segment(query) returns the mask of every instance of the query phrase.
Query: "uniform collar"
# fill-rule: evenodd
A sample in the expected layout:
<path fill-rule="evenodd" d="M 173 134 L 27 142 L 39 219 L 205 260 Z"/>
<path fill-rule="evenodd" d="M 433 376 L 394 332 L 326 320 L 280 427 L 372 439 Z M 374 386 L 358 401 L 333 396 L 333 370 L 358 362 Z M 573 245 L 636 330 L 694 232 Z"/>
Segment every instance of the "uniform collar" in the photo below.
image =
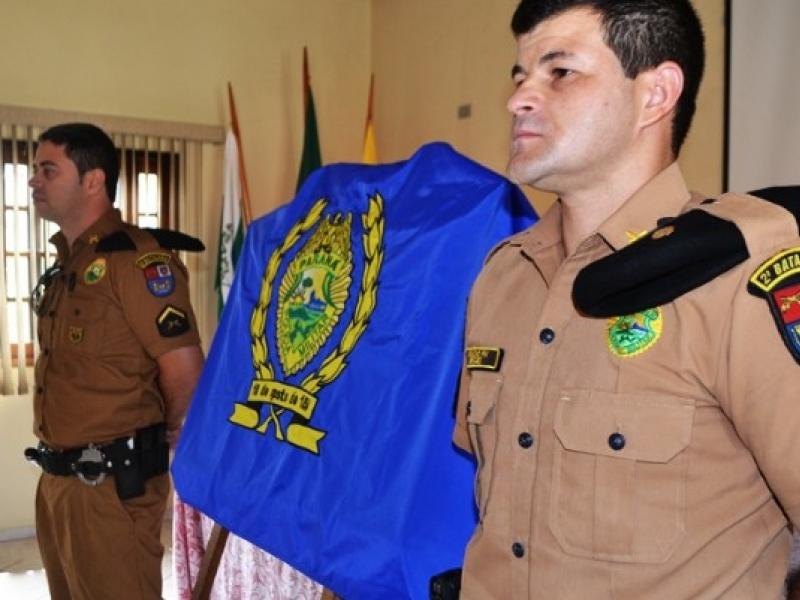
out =
<path fill-rule="evenodd" d="M 658 227 L 660 219 L 677 216 L 690 199 L 691 195 L 676 161 L 658 174 L 635 193 L 598 228 L 598 233 L 614 250 L 618 250 L 644 234 Z"/>
<path fill-rule="evenodd" d="M 562 209 L 560 199 L 553 203 L 536 224 L 530 228 L 514 236 L 511 240 L 511 244 L 516 245 L 521 247 L 523 252 L 531 257 L 537 252 L 562 244 Z"/>
<path fill-rule="evenodd" d="M 122 222 L 121 214 L 118 209 L 110 208 L 77 238 L 73 244 L 73 250 L 77 250 L 81 245 L 94 245 L 104 237 L 120 229 Z M 70 252 L 66 238 L 60 230 L 48 240 L 56 247 L 59 258 L 63 263 Z"/>

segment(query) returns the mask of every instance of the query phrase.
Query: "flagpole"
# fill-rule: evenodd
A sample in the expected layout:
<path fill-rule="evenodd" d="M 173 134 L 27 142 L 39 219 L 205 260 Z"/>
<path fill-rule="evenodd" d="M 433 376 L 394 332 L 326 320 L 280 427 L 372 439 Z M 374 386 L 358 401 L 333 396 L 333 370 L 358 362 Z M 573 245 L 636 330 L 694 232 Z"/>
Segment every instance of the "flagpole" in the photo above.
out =
<path fill-rule="evenodd" d="M 228 529 L 215 522 L 199 568 L 198 575 L 192 590 L 191 596 L 192 600 L 208 600 L 226 544 L 229 533 Z M 231 129 L 236 140 L 241 192 L 241 209 L 245 227 L 249 225 L 252 219 L 251 215 L 249 191 L 245 169 L 237 111 L 231 83 L 228 82 L 228 96 L 231 125 Z"/>
<path fill-rule="evenodd" d="M 365 164 L 377 164 L 377 151 L 375 137 L 373 118 L 374 88 L 374 83 L 375 79 L 374 72 L 371 76 L 368 99 L 367 112 L 364 128 L 362 155 L 362 162 Z"/>
<path fill-rule="evenodd" d="M 242 197 L 242 212 L 244 219 L 245 226 L 249 225 L 252 219 L 251 213 L 249 189 L 243 156 L 243 150 L 235 102 L 231 83 L 228 81 L 228 94 L 231 125 L 239 150 L 238 155 L 240 174 Z"/>
<path fill-rule="evenodd" d="M 366 137 L 368 128 L 372 120 L 373 116 L 373 105 L 374 83 L 375 76 L 373 72 L 371 76 L 369 92 L 368 100 L 367 115 L 365 123 L 365 128 L 364 132 Z"/>
<path fill-rule="evenodd" d="M 310 86 L 310 78 L 308 62 L 308 53 L 307 48 L 305 45 L 303 48 L 303 114 L 305 118 L 308 107 L 308 101 Z"/>

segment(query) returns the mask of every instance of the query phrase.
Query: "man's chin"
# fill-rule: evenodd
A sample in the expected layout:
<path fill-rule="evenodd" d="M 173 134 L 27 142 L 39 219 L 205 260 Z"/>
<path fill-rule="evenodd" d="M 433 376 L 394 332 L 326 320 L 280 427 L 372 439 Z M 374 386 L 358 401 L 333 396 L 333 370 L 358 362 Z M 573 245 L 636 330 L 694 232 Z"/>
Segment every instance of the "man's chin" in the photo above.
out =
<path fill-rule="evenodd" d="M 531 160 L 520 157 L 512 157 L 509 162 L 507 168 L 508 178 L 517 185 L 528 185 L 535 186 L 541 174 L 534 163 L 533 165 Z"/>

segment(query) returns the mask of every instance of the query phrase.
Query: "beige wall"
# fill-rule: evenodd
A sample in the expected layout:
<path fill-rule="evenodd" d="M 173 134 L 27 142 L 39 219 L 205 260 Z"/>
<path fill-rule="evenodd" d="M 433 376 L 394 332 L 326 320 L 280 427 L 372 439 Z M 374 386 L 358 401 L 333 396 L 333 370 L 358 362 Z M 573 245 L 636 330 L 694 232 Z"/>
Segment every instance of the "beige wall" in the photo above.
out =
<path fill-rule="evenodd" d="M 318 115 L 323 158 L 327 162 L 360 159 L 362 129 L 370 76 L 371 0 L 145 0 L 137 3 L 124 0 L 3 0 L 3 33 L 0 39 L 0 103 L 217 125 L 227 124 L 226 81 L 233 83 L 240 117 L 247 170 L 253 194 L 254 214 L 262 214 L 293 196 L 299 162 L 302 127 L 302 46 L 309 46 L 312 82 Z"/>
<path fill-rule="evenodd" d="M 692 0 L 702 21 L 706 38 L 706 70 L 698 97 L 697 113 L 680 158 L 680 165 L 691 188 L 710 194 L 717 194 L 722 191 L 724 79 L 724 0 Z"/>
<path fill-rule="evenodd" d="M 509 116 L 505 108 L 506 99 L 512 90 L 510 73 L 515 57 L 515 45 L 508 25 L 518 0 L 373 0 L 373 62 L 376 74 L 376 123 L 379 155 L 386 160 L 398 160 L 407 156 L 422 143 L 436 139 L 447 141 L 460 151 L 499 172 L 504 172 L 508 149 Z M 707 72 L 698 100 L 698 114 L 681 157 L 681 164 L 691 187 L 710 193 L 721 192 L 723 71 L 724 55 L 723 0 L 694 0 L 706 30 L 708 59 Z M 526 190 L 538 211 L 543 211 L 553 200 L 552 195 Z M 472 117 L 461 120 L 457 119 L 457 106 L 468 103 L 472 105 Z"/>

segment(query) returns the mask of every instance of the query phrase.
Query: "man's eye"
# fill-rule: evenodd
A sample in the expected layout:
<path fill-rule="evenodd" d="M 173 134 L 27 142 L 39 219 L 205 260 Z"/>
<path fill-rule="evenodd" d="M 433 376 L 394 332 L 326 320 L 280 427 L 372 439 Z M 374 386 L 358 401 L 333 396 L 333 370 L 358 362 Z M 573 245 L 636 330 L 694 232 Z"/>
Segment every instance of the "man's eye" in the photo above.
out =
<path fill-rule="evenodd" d="M 554 79 L 562 79 L 573 73 L 572 69 L 562 68 L 553 68 L 552 73 Z"/>

